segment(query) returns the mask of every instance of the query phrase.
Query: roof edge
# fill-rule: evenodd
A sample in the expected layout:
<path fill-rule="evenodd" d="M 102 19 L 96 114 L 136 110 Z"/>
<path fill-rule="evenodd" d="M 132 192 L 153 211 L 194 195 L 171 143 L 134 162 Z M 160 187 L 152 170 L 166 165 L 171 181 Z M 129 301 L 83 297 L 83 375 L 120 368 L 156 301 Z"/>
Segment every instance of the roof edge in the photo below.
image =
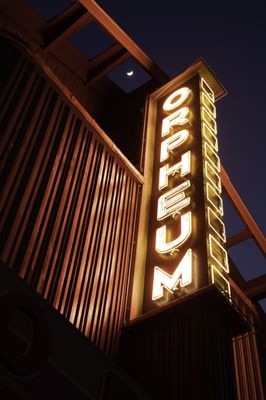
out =
<path fill-rule="evenodd" d="M 206 79 L 209 84 L 212 88 L 215 96 L 215 100 L 218 100 L 224 96 L 228 93 L 224 86 L 222 84 L 217 78 L 214 72 L 204 59 L 202 57 L 197 60 L 188 68 L 183 72 L 161 87 L 151 94 L 150 96 L 152 100 L 156 100 L 160 97 L 167 94 L 171 91 L 173 86 L 181 85 L 191 78 L 198 74 Z"/>

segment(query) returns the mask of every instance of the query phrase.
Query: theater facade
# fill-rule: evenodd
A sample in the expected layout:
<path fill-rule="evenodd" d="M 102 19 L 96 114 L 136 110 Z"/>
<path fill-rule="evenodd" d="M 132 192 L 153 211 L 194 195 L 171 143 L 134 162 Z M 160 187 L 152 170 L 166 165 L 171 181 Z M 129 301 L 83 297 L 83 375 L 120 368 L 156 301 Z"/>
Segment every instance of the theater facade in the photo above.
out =
<path fill-rule="evenodd" d="M 1 53 L 0 98 L 1 159 L 0 164 L 1 195 L 0 286 L 1 332 L 0 351 L 0 393 L 7 399 L 45 399 L 49 396 L 82 399 L 232 399 L 263 400 L 266 392 L 266 317 L 258 301 L 266 296 L 266 274 L 251 281 L 245 281 L 228 255 L 228 248 L 252 236 L 262 254 L 266 254 L 266 240 L 235 189 L 220 161 L 219 150 L 218 101 L 227 91 L 203 58 L 171 80 L 94 0 L 79 0 L 47 22 L 23 0 L 0 2 L 0 49 Z M 88 59 L 69 39 L 86 26 L 95 26 L 112 39 L 112 45 Z M 112 77 L 112 73 L 127 60 L 133 60 L 150 79 L 130 91 L 124 90 Z M 246 226 L 246 230 L 228 238 L 225 233 L 223 199 L 227 195 Z"/>

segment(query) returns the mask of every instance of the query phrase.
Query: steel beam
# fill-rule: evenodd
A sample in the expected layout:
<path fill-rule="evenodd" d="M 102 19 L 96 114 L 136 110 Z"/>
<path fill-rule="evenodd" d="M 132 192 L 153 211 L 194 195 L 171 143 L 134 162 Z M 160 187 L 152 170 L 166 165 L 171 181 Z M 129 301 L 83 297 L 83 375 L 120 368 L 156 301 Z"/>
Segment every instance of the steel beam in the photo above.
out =
<path fill-rule="evenodd" d="M 266 254 L 266 239 L 253 218 L 249 212 L 243 201 L 236 190 L 224 168 L 221 165 L 221 178 L 223 187 L 233 204 L 236 210 L 244 222 L 251 235 L 257 243 L 263 254 Z"/>
<path fill-rule="evenodd" d="M 88 11 L 93 17 L 98 24 L 111 36 L 127 50 L 142 66 L 147 72 L 161 84 L 168 82 L 169 78 L 147 55 L 115 22 L 94 0 L 78 0 Z"/>

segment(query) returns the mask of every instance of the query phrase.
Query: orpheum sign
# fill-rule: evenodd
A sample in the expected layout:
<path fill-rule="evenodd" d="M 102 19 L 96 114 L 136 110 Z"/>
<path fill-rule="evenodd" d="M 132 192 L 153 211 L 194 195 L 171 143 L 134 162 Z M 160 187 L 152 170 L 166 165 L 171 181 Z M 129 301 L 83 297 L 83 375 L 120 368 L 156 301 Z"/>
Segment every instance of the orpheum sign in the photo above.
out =
<path fill-rule="evenodd" d="M 226 295 L 230 298 L 230 287 L 227 279 L 228 271 L 228 261 L 225 246 L 225 233 L 223 221 L 223 205 L 221 197 L 220 164 L 218 153 L 215 98 L 214 88 L 221 88 L 204 62 L 200 61 L 197 66 L 193 66 L 189 74 L 178 77 L 151 96 L 149 107 L 153 108 L 153 128 L 148 127 L 149 131 L 154 130 L 155 139 L 149 224 L 144 306 L 145 311 L 153 309 L 160 304 L 179 298 L 206 285 L 215 284 Z"/>

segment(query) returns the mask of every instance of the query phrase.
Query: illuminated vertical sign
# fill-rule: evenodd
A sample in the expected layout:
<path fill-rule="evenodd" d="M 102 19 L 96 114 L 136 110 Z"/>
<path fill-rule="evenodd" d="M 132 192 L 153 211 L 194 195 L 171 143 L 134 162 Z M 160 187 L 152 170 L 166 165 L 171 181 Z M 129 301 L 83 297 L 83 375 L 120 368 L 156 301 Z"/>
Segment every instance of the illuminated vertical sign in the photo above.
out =
<path fill-rule="evenodd" d="M 223 220 L 223 202 L 221 197 L 220 162 L 218 151 L 217 128 L 216 121 L 216 112 L 214 92 L 202 76 L 200 82 L 200 97 L 201 119 L 201 125 L 203 152 L 204 185 L 205 195 L 205 213 L 207 216 L 207 233 L 208 265 L 211 283 L 215 284 L 226 294 L 230 297 L 230 285 L 227 278 L 229 272 L 228 257 L 225 247 L 226 236 Z"/>
<path fill-rule="evenodd" d="M 188 125 L 190 121 L 190 111 L 189 107 L 184 105 L 188 103 L 193 92 L 187 87 L 183 87 L 176 90 L 167 97 L 162 106 L 163 110 L 167 115 L 162 119 L 161 130 L 160 159 L 161 165 L 158 172 L 159 176 L 158 191 L 162 192 L 157 201 L 157 221 L 163 221 L 163 225 L 156 229 L 155 250 L 156 252 L 174 257 L 175 253 L 178 253 L 181 246 L 187 242 L 191 235 L 192 225 L 192 213 L 189 206 L 191 202 L 186 189 L 190 188 L 191 184 L 188 178 L 191 173 L 191 152 L 188 148 L 181 153 L 179 152 L 180 146 L 187 143 L 190 133 L 189 129 L 182 129 L 182 125 Z M 189 248 L 176 267 L 174 271 L 171 275 L 161 268 L 157 266 L 154 267 L 152 294 L 152 300 L 157 300 L 164 296 L 164 288 L 172 293 L 178 286 L 183 287 L 192 283 L 192 249 Z M 169 219 L 177 217 L 179 215 L 179 232 L 173 239 L 169 240 L 167 233 L 170 224 Z M 170 176 L 179 175 L 184 180 L 171 187 Z M 170 155 L 175 153 L 180 153 L 180 160 L 174 163 Z"/>
<path fill-rule="evenodd" d="M 145 285 L 144 310 L 149 311 L 162 302 L 174 300 L 211 283 L 216 284 L 225 294 L 230 295 L 230 287 L 227 279 L 228 269 L 228 260 L 225 248 L 225 231 L 223 221 L 223 205 L 221 197 L 220 164 L 218 153 L 215 98 L 213 89 L 198 71 L 181 85 L 177 78 L 156 94 L 156 100 L 152 102 L 156 112 L 155 144 L 148 240 L 148 246 Z"/>

